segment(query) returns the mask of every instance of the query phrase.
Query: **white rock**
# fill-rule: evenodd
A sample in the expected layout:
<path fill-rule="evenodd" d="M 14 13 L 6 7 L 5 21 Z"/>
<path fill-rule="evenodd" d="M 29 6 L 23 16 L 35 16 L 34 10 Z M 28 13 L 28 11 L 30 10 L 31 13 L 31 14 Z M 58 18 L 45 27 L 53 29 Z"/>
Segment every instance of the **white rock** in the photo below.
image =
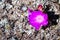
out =
<path fill-rule="evenodd" d="M 2 0 L 2 2 L 5 2 L 5 0 Z"/>
<path fill-rule="evenodd" d="M 7 23 L 8 23 L 8 21 L 5 17 L 4 22 Z"/>
<path fill-rule="evenodd" d="M 7 3 L 6 6 L 7 11 L 8 10 L 12 8 L 13 6 Z"/>
<path fill-rule="evenodd" d="M 17 27 L 14 27 L 14 34 L 16 34 L 16 31 Z"/>
<path fill-rule="evenodd" d="M 27 30 L 29 31 L 25 31 L 29 36 L 32 32 L 32 30 Z"/>
<path fill-rule="evenodd" d="M 44 34 L 44 30 L 42 28 L 41 30 L 41 40 L 43 38 Z"/>
<path fill-rule="evenodd" d="M 0 4 L 2 1 L 2 3 L 6 1 L 4 0 L 0 0 Z"/>
<path fill-rule="evenodd" d="M 5 5 L 5 4 L 1 2 L 0 5 L 0 9 L 3 9 Z"/>
<path fill-rule="evenodd" d="M 22 27 L 22 23 L 18 24 L 19 28 L 20 30 Z"/>
<path fill-rule="evenodd" d="M 17 1 L 18 0 L 12 0 L 12 4 L 15 5 L 16 5 Z"/>
<path fill-rule="evenodd" d="M 1 2 L 0 0 L 0 5 L 3 4 L 2 0 Z"/>
<path fill-rule="evenodd" d="M 58 3 L 60 4 L 60 0 L 59 1 Z"/>
<path fill-rule="evenodd" d="M 41 29 L 41 33 L 44 33 L 44 31 L 45 30 Z"/>
<path fill-rule="evenodd" d="M 11 40 L 15 40 L 13 36 Z"/>
<path fill-rule="evenodd" d="M 7 13 L 7 11 L 5 9 L 2 15 L 6 15 Z"/>
<path fill-rule="evenodd" d="M 47 39 L 50 38 L 50 34 L 48 33 L 46 36 Z"/>
<path fill-rule="evenodd" d="M 25 12 L 24 15 L 27 16 L 28 16 L 28 12 Z"/>
<path fill-rule="evenodd" d="M 1 20 L 0 22 L 0 26 L 1 28 L 4 24 Z"/>
<path fill-rule="evenodd" d="M 25 7 L 24 5 L 22 8 L 22 11 L 26 11 L 27 9 L 26 5 Z"/>
<path fill-rule="evenodd" d="M 2 19 L 0 22 L 1 27 L 2 26 L 7 23 L 8 23 L 7 19 L 2 20 L 4 19 Z"/>
<path fill-rule="evenodd" d="M 6 30 L 5 28 L 5 32 L 8 32 L 7 28 Z"/>

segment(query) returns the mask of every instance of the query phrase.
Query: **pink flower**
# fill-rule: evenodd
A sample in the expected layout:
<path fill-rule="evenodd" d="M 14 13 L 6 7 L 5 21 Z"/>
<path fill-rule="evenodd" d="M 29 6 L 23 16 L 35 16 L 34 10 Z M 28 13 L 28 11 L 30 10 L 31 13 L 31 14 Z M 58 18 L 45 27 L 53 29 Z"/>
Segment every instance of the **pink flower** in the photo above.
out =
<path fill-rule="evenodd" d="M 33 28 L 36 28 L 34 29 L 39 30 L 41 26 L 46 26 L 48 23 L 48 15 L 47 14 L 42 12 L 43 11 L 32 11 L 31 13 L 29 9 L 28 11 L 29 15 L 28 14 L 28 19 L 31 26 L 32 24 Z"/>

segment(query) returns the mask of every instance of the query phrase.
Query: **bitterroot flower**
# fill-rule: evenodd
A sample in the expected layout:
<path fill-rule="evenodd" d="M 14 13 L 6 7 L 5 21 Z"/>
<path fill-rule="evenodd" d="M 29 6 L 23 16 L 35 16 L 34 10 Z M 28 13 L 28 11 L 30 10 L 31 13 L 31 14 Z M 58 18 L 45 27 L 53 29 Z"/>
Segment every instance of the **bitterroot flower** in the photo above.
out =
<path fill-rule="evenodd" d="M 28 12 L 29 16 L 28 14 L 28 20 L 31 26 L 32 24 L 33 28 L 35 28 L 37 30 L 41 29 L 40 28 L 40 27 L 45 26 L 48 24 L 48 15 L 46 13 L 42 13 L 44 12 L 37 10 L 39 11 L 32 11 L 31 13 L 29 9 Z"/>

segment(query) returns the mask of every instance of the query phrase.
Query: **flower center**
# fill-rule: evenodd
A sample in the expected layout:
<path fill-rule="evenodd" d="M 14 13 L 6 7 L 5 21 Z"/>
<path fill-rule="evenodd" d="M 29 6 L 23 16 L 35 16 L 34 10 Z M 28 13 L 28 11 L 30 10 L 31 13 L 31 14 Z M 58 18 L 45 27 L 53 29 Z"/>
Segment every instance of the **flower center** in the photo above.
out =
<path fill-rule="evenodd" d="M 44 19 L 42 15 L 39 15 L 35 18 L 36 22 L 40 22 L 39 23 L 43 22 Z"/>

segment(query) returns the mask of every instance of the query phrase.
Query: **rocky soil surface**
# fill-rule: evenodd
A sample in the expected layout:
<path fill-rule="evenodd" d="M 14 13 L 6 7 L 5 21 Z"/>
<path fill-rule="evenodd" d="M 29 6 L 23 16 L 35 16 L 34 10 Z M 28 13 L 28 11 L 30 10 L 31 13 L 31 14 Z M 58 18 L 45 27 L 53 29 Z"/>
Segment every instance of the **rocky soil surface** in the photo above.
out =
<path fill-rule="evenodd" d="M 0 0 L 0 40 L 60 40 L 60 0 Z M 45 29 L 41 28 L 41 29 L 37 31 L 33 28 L 32 27 L 29 23 L 27 19 L 28 14 L 27 9 L 30 8 L 33 10 L 37 9 L 37 8 L 39 4 L 43 5 L 43 7 L 44 9 L 46 5 L 50 4 L 51 6 L 49 11 L 53 11 L 52 10 L 54 11 L 56 15 L 59 15 L 59 19 L 57 19 L 57 23 L 59 23 L 57 25 L 53 25 L 48 27 Z"/>

